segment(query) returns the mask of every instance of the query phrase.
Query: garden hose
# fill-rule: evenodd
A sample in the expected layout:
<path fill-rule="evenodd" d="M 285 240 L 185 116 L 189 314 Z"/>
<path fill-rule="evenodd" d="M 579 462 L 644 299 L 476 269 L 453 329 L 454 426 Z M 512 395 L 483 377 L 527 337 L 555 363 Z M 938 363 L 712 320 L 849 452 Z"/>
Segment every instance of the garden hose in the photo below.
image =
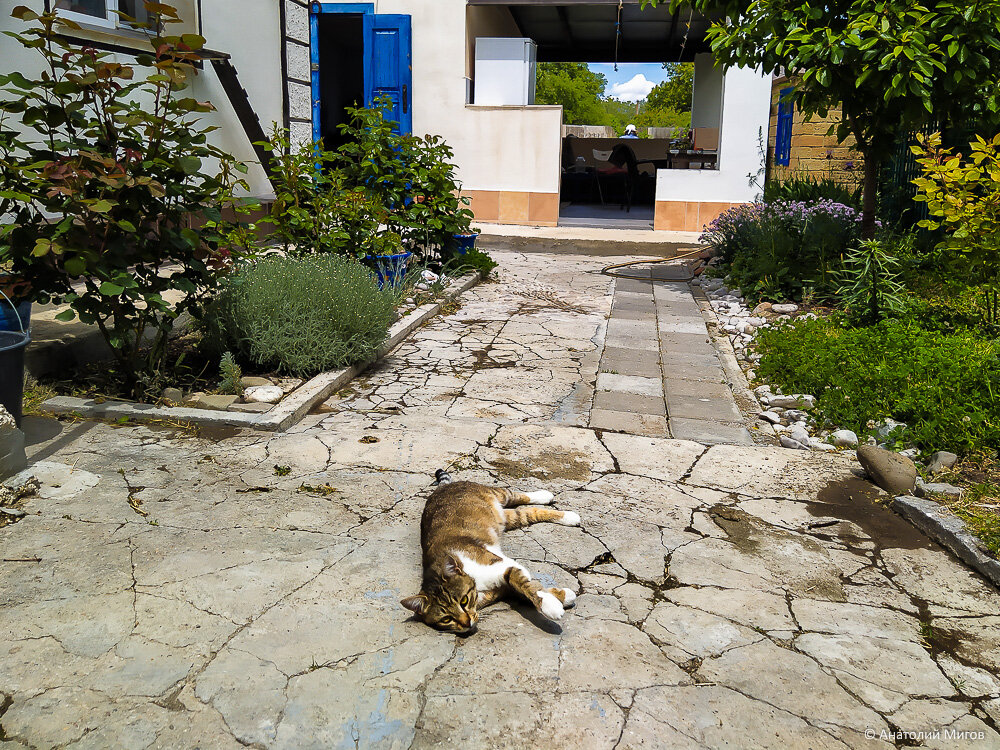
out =
<path fill-rule="evenodd" d="M 627 267 L 644 264 L 668 263 L 704 252 L 704 248 L 699 248 L 668 258 L 652 259 L 633 261 L 610 265 L 603 268 L 601 274 L 619 278 L 637 278 L 623 274 L 615 273 L 614 269 Z"/>

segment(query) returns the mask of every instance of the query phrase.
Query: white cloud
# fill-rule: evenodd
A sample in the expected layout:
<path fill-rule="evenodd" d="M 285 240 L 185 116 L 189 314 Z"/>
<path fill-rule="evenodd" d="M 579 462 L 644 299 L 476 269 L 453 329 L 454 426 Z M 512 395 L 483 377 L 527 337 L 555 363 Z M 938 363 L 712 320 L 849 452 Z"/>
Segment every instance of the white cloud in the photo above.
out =
<path fill-rule="evenodd" d="M 609 97 L 623 101 L 636 101 L 645 100 L 656 84 L 648 80 L 642 73 L 636 75 L 627 82 L 612 85 L 609 90 Z"/>

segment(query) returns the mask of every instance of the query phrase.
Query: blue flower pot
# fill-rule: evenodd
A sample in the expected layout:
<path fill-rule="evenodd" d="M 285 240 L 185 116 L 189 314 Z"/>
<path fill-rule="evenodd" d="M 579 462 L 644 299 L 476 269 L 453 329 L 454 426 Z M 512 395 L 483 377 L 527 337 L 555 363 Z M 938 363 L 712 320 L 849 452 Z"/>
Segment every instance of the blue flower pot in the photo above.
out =
<path fill-rule="evenodd" d="M 413 254 L 408 252 L 384 256 L 366 256 L 366 260 L 374 267 L 379 289 L 390 288 L 397 288 L 405 278 L 407 265 Z"/>
<path fill-rule="evenodd" d="M 475 244 L 479 234 L 477 233 L 471 233 L 467 234 L 456 234 L 452 235 L 451 250 L 451 255 L 463 255 L 475 248 Z"/>
<path fill-rule="evenodd" d="M 19 332 L 28 330 L 30 326 L 30 317 L 32 304 L 30 300 L 26 300 L 14 305 L 3 299 L 0 299 L 0 331 L 6 331 Z"/>

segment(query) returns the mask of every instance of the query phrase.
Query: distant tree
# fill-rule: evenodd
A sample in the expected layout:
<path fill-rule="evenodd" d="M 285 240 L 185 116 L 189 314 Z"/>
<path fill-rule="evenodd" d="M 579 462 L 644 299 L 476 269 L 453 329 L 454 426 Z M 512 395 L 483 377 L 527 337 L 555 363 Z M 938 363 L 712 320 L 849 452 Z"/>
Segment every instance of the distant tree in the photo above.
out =
<path fill-rule="evenodd" d="M 536 104 L 551 105 L 562 105 L 564 109 L 564 124 L 587 125 L 613 125 L 603 104 L 602 99 L 607 82 L 604 75 L 591 71 L 585 63 L 539 63 L 536 82 Z"/>
<path fill-rule="evenodd" d="M 656 85 L 647 97 L 646 102 L 649 107 L 659 110 L 672 110 L 676 112 L 689 112 L 691 108 L 694 79 L 694 66 L 690 63 L 664 63 L 664 67 L 668 72 L 666 80 Z"/>
<path fill-rule="evenodd" d="M 743 66 L 760 67 L 769 73 L 782 66 L 798 75 L 793 99 L 804 114 L 825 116 L 832 107 L 843 104 L 843 117 L 836 131 L 840 141 L 853 134 L 865 163 L 863 190 L 863 236 L 874 235 L 877 179 L 882 163 L 900 133 L 913 132 L 929 124 L 991 118 L 1000 110 L 1000 93 L 996 73 L 1000 66 L 1000 0 L 938 0 L 932 3 L 903 0 L 670 0 L 671 7 L 692 6 L 697 10 L 716 13 L 720 19 L 706 32 L 716 59 L 726 67 Z M 643 0 L 643 5 L 654 5 L 668 0 Z"/>

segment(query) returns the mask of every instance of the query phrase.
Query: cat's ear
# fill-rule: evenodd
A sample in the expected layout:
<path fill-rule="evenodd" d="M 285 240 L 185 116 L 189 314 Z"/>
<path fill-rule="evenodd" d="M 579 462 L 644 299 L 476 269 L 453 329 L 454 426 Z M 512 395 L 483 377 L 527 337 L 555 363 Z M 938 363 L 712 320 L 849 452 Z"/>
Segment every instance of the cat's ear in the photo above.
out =
<path fill-rule="evenodd" d="M 406 608 L 418 615 L 423 615 L 424 612 L 427 605 L 427 597 L 423 594 L 419 594 L 402 599 L 400 603 Z"/>
<path fill-rule="evenodd" d="M 445 562 L 443 570 L 444 576 L 448 579 L 464 572 L 464 569 L 460 561 L 454 555 L 448 555 Z"/>

